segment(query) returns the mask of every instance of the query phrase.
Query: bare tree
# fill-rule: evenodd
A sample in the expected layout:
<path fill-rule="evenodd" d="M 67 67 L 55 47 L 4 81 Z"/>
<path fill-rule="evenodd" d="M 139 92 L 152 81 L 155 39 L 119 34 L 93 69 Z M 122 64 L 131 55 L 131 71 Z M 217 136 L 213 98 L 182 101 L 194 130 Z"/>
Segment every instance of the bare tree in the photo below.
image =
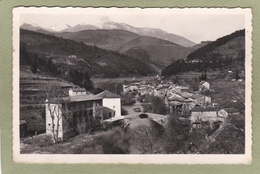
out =
<path fill-rule="evenodd" d="M 48 116 L 49 115 L 51 119 L 51 128 L 50 128 L 54 139 L 54 143 L 56 143 L 60 141 L 61 139 L 59 133 L 60 130 L 62 130 L 61 123 L 63 116 L 68 115 L 66 112 L 67 111 L 63 109 L 64 105 L 65 107 L 67 102 L 68 101 L 64 100 L 64 92 L 59 85 L 46 85 L 46 116 Z M 47 117 L 46 120 L 48 119 Z"/>
<path fill-rule="evenodd" d="M 165 137 L 160 135 L 159 131 L 151 127 L 149 127 L 145 125 L 140 125 L 136 127 L 135 130 L 131 130 L 130 134 L 129 132 L 130 138 L 133 142 L 133 146 L 142 154 L 158 154 L 163 153 L 164 149 L 163 150 L 163 146 L 165 142 Z"/>

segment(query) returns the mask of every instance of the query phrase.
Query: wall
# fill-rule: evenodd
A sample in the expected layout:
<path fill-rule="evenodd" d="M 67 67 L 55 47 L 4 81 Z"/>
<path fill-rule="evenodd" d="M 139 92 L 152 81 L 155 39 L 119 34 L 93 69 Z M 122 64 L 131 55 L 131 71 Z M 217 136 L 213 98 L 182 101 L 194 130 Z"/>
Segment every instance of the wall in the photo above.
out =
<path fill-rule="evenodd" d="M 119 98 L 104 98 L 103 101 L 103 106 L 111 109 L 115 110 L 115 117 L 121 117 L 121 99 Z"/>
<path fill-rule="evenodd" d="M 70 89 L 69 92 L 69 96 L 83 95 L 86 95 L 86 91 L 82 92 L 84 91 L 80 92 L 75 92 Z"/>

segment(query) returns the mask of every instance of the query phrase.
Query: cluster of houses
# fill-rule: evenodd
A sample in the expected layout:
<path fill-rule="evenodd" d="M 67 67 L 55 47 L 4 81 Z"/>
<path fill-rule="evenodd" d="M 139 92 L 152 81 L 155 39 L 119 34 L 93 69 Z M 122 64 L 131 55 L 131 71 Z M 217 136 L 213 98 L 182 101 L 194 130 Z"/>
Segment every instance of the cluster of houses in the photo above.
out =
<path fill-rule="evenodd" d="M 98 94 L 94 95 L 82 88 L 69 88 L 68 96 L 57 98 L 50 98 L 46 100 L 45 107 L 46 133 L 53 134 L 58 131 L 58 138 L 59 140 L 70 138 L 72 134 L 76 132 L 78 120 L 79 116 L 84 116 L 87 123 L 93 122 L 93 119 L 97 120 L 102 124 L 108 122 L 113 122 L 118 120 L 122 120 L 125 118 L 121 114 L 121 97 L 106 90 Z M 179 119 L 191 122 L 194 128 L 200 128 L 202 122 L 209 122 L 211 123 L 219 121 L 225 123 L 227 117 L 232 114 L 232 115 L 239 114 L 239 112 L 233 108 L 224 108 L 220 109 L 216 103 L 212 103 L 210 96 L 204 95 L 203 91 L 207 91 L 210 90 L 210 84 L 204 81 L 199 84 L 199 91 L 187 92 L 188 87 L 186 87 L 175 85 L 170 82 L 166 83 L 162 83 L 155 85 L 144 82 L 137 83 L 133 83 L 129 85 L 123 85 L 123 92 L 126 93 L 133 92 L 139 95 L 152 95 L 163 98 L 166 105 L 172 113 L 177 111 L 180 115 Z M 22 137 L 27 135 L 26 131 L 27 123 L 22 121 L 20 124 L 20 133 Z"/>
<path fill-rule="evenodd" d="M 177 112 L 181 115 L 180 120 L 189 120 L 192 124 L 194 128 L 201 128 L 201 122 L 214 122 L 219 121 L 224 123 L 229 114 L 239 113 L 234 108 L 230 109 L 226 108 L 219 109 L 218 103 L 212 103 L 211 97 L 205 94 L 206 91 L 211 91 L 209 82 L 203 81 L 199 82 L 199 91 L 188 92 L 188 87 L 176 85 L 170 82 L 157 84 L 147 84 L 146 82 L 134 83 L 127 85 L 123 85 L 123 93 L 135 92 L 139 95 L 151 95 L 159 97 L 164 99 L 166 105 L 169 109 L 171 113 L 173 112 Z"/>

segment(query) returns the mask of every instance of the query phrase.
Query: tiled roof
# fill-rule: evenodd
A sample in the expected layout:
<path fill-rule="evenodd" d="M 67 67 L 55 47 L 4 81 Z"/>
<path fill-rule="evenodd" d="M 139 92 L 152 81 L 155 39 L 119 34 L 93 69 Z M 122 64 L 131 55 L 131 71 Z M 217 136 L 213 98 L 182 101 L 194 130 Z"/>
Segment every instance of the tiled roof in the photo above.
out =
<path fill-rule="evenodd" d="M 192 112 L 202 112 L 211 111 L 215 111 L 216 112 L 217 111 L 216 108 L 212 107 L 208 107 L 204 108 L 200 107 L 196 107 L 192 109 Z"/>
<path fill-rule="evenodd" d="M 223 108 L 226 112 L 231 113 L 235 113 L 239 112 L 237 109 L 233 108 Z"/>
<path fill-rule="evenodd" d="M 92 95 L 77 95 L 75 96 L 70 96 L 66 98 L 71 102 L 88 101 L 93 100 L 100 100 L 103 98 L 98 96 Z"/>
<path fill-rule="evenodd" d="M 102 98 L 122 98 L 120 96 L 106 90 L 96 95 L 95 96 Z"/>

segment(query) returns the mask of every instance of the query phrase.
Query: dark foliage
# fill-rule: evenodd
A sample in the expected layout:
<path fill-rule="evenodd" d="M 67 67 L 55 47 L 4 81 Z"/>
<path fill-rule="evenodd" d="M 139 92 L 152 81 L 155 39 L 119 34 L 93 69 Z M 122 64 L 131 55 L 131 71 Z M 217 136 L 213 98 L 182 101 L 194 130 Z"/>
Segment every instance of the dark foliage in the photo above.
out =
<path fill-rule="evenodd" d="M 40 56 L 37 54 L 32 52 L 28 52 L 26 48 L 23 46 L 26 44 L 22 43 L 21 42 L 20 53 L 20 63 L 21 65 L 30 66 L 33 73 L 36 73 L 38 69 L 51 75 L 55 76 L 59 76 L 60 73 L 59 72 L 57 68 L 53 63 L 51 59 L 51 58 L 46 59 L 45 57 Z"/>
<path fill-rule="evenodd" d="M 129 140 L 122 130 L 120 128 L 116 128 L 109 131 L 103 133 L 99 135 L 94 137 L 94 144 L 99 145 L 101 145 L 103 149 L 103 153 L 106 154 L 125 154 L 129 153 Z"/>
<path fill-rule="evenodd" d="M 165 104 L 164 100 L 162 98 L 155 96 L 147 95 L 144 100 L 146 100 L 144 101 L 148 103 L 143 105 L 144 111 L 145 112 L 150 112 L 158 114 L 162 114 L 163 115 L 167 114 L 168 111 Z"/>
<path fill-rule="evenodd" d="M 74 84 L 86 89 L 87 90 L 93 90 L 93 84 L 88 73 L 86 72 L 87 71 L 83 72 L 76 70 L 70 70 L 69 73 L 69 81 L 73 82 Z"/>
<path fill-rule="evenodd" d="M 204 72 L 211 69 L 212 70 L 220 69 L 220 70 L 226 67 L 230 67 L 234 61 L 232 58 L 228 58 L 228 56 L 226 59 L 218 58 L 216 56 L 216 58 L 212 60 L 214 61 L 204 60 L 195 63 L 193 62 L 188 62 L 184 60 L 178 60 L 166 67 L 162 70 L 162 76 L 166 76 L 167 77 L 173 75 L 175 75 L 182 72 L 194 71 L 199 72 Z M 203 79 L 206 79 L 205 72 L 203 75 Z"/>
<path fill-rule="evenodd" d="M 130 94 L 125 94 L 121 96 L 121 103 L 123 106 L 132 105 L 136 102 L 132 97 Z"/>

